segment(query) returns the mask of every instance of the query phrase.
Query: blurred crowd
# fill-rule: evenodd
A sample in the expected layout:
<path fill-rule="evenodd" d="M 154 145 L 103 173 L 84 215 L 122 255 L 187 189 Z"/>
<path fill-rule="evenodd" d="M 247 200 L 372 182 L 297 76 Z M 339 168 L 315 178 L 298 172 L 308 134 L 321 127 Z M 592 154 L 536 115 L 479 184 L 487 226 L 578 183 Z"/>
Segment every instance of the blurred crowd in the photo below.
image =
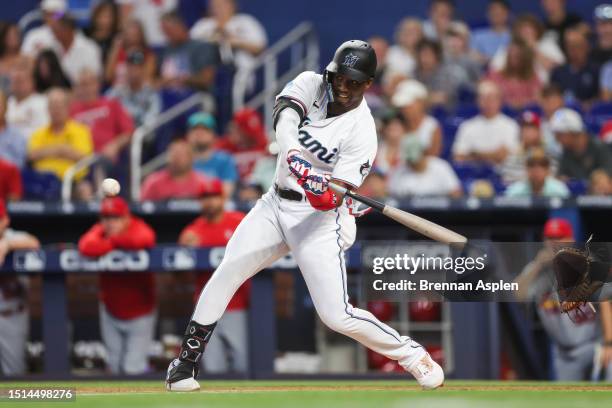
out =
<path fill-rule="evenodd" d="M 268 44 L 265 30 L 255 17 L 239 12 L 235 0 L 210 0 L 200 19 L 190 27 L 176 10 L 177 1 L 100 0 L 91 2 L 90 18 L 85 26 L 73 18 L 65 0 L 42 0 L 43 24 L 22 34 L 15 23 L 0 23 L 0 196 L 6 199 L 59 199 L 61 181 L 76 162 L 95 153 L 99 158 L 95 166 L 74 173 L 73 200 L 94 200 L 101 178 L 113 175 L 126 187 L 129 174 L 128 146 L 136 127 L 154 123 L 160 113 L 196 92 L 204 92 L 202 105 L 157 130 L 154 139 L 145 144 L 145 161 L 159 156 L 163 168 L 144 177 L 140 199 L 194 198 L 195 186 L 211 178 L 221 180 L 228 196 L 251 203 L 269 188 L 277 159 L 259 112 L 248 109 L 226 113 L 228 94 L 220 95 L 228 73 L 249 66 Z M 379 62 L 375 83 L 366 96 L 379 126 L 379 151 L 373 170 L 362 191 L 378 198 L 425 196 L 526 196 L 563 197 L 585 194 L 612 195 L 612 4 L 601 4 L 593 10 L 592 23 L 567 10 L 566 0 L 541 0 L 542 18 L 513 9 L 507 0 L 489 0 L 485 23 L 460 21 L 453 0 L 430 0 L 427 18 L 408 17 L 400 19 L 392 42 L 379 35 L 367 39 L 375 47 Z M 258 86 L 253 76 L 251 88 Z"/>

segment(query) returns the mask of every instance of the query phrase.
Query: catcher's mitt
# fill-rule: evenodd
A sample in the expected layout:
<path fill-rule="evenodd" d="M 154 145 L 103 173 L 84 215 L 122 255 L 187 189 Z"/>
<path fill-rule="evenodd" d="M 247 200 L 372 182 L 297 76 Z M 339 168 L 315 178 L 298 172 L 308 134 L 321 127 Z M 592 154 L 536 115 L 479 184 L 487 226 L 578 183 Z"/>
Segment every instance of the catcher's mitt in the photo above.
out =
<path fill-rule="evenodd" d="M 557 290 L 559 297 L 562 311 L 566 313 L 581 307 L 586 304 L 594 293 L 602 287 L 605 281 L 610 266 L 594 256 L 589 249 L 590 238 L 585 245 L 585 250 L 581 250 L 573 247 L 567 247 L 560 250 L 554 255 L 552 263 L 557 282 Z"/>

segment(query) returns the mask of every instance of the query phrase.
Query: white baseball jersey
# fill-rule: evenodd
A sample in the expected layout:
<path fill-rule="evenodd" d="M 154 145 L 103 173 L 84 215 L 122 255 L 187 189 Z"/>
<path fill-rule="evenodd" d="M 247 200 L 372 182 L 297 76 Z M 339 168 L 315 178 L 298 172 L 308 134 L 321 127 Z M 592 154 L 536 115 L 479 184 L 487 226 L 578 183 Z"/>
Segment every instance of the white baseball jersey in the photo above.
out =
<path fill-rule="evenodd" d="M 304 121 L 299 131 L 299 142 L 302 156 L 312 164 L 313 170 L 320 174 L 330 174 L 332 178 L 341 180 L 355 187 L 359 187 L 369 172 L 376 155 L 377 145 L 376 127 L 365 97 L 358 107 L 341 115 L 327 118 L 327 105 L 329 101 L 326 83 L 321 75 L 307 70 L 286 85 L 277 98 L 285 97 L 297 102 L 303 111 Z M 286 158 L 279 155 L 276 171 L 276 183 L 281 187 L 302 191 L 295 178 L 288 169 Z"/>

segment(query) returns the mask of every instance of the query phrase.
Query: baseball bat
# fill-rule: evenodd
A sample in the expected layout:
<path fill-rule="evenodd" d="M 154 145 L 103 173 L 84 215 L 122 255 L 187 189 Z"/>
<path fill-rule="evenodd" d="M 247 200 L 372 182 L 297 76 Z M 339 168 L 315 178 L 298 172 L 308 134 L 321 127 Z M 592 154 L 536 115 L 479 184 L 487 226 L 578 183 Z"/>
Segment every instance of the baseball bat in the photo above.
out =
<path fill-rule="evenodd" d="M 391 206 L 386 205 L 368 197 L 363 196 L 335 183 L 330 182 L 329 186 L 334 190 L 366 205 L 380 212 L 384 215 L 409 228 L 429 238 L 442 243 L 464 246 L 467 242 L 467 238 L 464 236 L 437 224 L 418 216 Z"/>

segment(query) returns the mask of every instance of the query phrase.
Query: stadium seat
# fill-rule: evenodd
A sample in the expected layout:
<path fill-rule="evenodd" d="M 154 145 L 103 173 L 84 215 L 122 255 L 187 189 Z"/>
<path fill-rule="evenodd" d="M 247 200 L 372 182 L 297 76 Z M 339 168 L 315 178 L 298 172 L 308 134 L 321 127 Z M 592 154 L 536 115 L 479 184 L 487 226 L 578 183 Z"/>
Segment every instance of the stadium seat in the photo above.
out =
<path fill-rule="evenodd" d="M 589 111 L 585 116 L 585 122 L 588 129 L 593 135 L 598 135 L 604 123 L 612 119 L 612 102 L 595 102 Z"/>
<path fill-rule="evenodd" d="M 570 191 L 572 196 L 574 196 L 583 195 L 587 193 L 588 189 L 588 182 L 584 180 L 570 180 L 566 182 L 567 186 Z"/>
<path fill-rule="evenodd" d="M 61 196 L 61 182 L 54 174 L 46 172 L 37 172 L 28 168 L 24 168 L 21 173 L 23 188 L 23 197 L 27 200 L 35 200 L 52 201 L 59 200 Z"/>

